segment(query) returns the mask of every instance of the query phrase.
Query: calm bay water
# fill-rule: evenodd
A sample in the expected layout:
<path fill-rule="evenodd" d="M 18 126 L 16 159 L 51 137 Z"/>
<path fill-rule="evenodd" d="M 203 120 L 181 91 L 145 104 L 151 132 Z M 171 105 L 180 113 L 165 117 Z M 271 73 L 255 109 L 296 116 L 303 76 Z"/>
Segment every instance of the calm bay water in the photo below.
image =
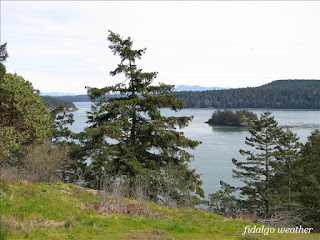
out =
<path fill-rule="evenodd" d="M 205 123 L 211 116 L 215 110 L 211 109 L 185 109 L 178 112 L 171 111 L 170 109 L 163 109 L 161 113 L 167 116 L 173 115 L 176 116 L 195 116 L 187 128 L 182 130 L 188 138 L 201 141 L 202 143 L 197 149 L 188 151 L 194 155 L 194 160 L 189 164 L 191 168 L 197 169 L 197 173 L 201 174 L 201 178 L 203 182 L 203 189 L 207 195 L 220 189 L 219 181 L 222 180 L 235 186 L 239 186 L 242 184 L 239 181 L 232 178 L 232 169 L 234 168 L 231 159 L 235 158 L 239 160 L 244 159 L 239 153 L 239 149 L 248 149 L 244 142 L 246 137 L 250 135 L 247 128 L 220 126 L 213 126 Z M 300 142 L 305 143 L 311 132 L 316 129 L 320 129 L 320 111 L 298 110 L 271 110 L 272 114 L 278 122 L 281 127 L 290 129 L 300 137 Z M 74 113 L 74 123 L 70 128 L 75 132 L 80 132 L 87 126 L 86 112 L 90 110 L 91 102 L 77 102 L 74 103 L 79 110 Z M 259 116 L 264 110 L 259 110 L 255 109 L 251 111 Z"/>

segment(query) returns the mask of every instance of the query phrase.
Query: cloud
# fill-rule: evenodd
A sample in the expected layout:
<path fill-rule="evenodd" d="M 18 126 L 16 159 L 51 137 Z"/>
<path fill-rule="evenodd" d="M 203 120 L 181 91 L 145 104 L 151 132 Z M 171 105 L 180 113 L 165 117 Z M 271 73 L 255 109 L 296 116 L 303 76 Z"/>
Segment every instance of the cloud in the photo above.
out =
<path fill-rule="evenodd" d="M 147 52 L 139 63 L 141 68 L 146 71 L 159 71 L 158 81 L 167 83 L 211 86 L 236 87 L 257 86 L 280 78 L 319 78 L 318 71 L 320 51 L 320 34 L 318 30 L 320 2 L 314 2 L 201 2 L 150 2 L 74 1 L 12 2 L 1 2 L 2 8 L 2 41 L 8 42 L 9 57 L 7 63 L 7 70 L 27 74 L 30 81 L 35 83 L 41 91 L 83 91 L 84 86 L 89 82 L 91 86 L 104 86 L 115 82 L 118 78 L 112 80 L 108 74 L 120 60 L 109 51 L 106 39 L 109 29 L 125 37 L 132 36 L 135 48 L 147 48 Z"/>

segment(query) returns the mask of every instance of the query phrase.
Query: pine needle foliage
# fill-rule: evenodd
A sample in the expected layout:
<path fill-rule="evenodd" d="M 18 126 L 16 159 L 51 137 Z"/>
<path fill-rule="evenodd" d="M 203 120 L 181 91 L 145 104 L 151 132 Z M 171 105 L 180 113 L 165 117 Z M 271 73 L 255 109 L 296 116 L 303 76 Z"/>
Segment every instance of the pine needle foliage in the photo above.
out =
<path fill-rule="evenodd" d="M 268 214 L 271 206 L 273 189 L 272 190 L 271 182 L 274 175 L 274 166 L 276 162 L 278 140 L 281 136 L 282 130 L 278 125 L 277 121 L 275 121 L 270 112 L 264 112 L 258 120 L 254 121 L 254 125 L 250 130 L 251 137 L 246 137 L 245 144 L 254 150 L 240 150 L 240 154 L 247 157 L 245 162 L 240 162 L 235 159 L 231 159 L 239 171 L 233 169 L 234 177 L 239 179 L 245 183 L 244 187 L 240 188 L 240 196 L 246 196 L 247 198 L 244 202 L 251 213 L 252 210 L 258 214 Z"/>
<path fill-rule="evenodd" d="M 8 56 L 7 47 L 7 43 L 3 43 L 5 44 L 0 45 L 0 78 L 1 80 L 4 76 L 6 72 L 6 68 L 4 64 L 2 63 L 5 62 L 9 55 Z"/>
<path fill-rule="evenodd" d="M 1 164 L 5 163 L 7 164 L 20 166 L 20 162 L 19 157 L 23 156 L 30 147 L 32 143 L 41 142 L 47 139 L 51 134 L 50 126 L 53 120 L 45 107 L 39 95 L 39 91 L 34 89 L 31 82 L 27 81 L 22 77 L 16 74 L 7 73 L 0 81 L 0 154 Z"/>
<path fill-rule="evenodd" d="M 200 186 L 202 182 L 194 170 L 189 169 L 187 164 L 194 158 L 187 150 L 196 148 L 201 142 L 188 139 L 179 129 L 186 127 L 193 117 L 186 116 L 178 117 L 161 115 L 160 108 L 169 108 L 177 112 L 185 107 L 185 102 L 172 93 L 174 86 L 165 84 L 151 85 L 157 76 L 157 72 L 145 72 L 137 67 L 137 62 L 147 50 L 145 49 L 134 50 L 131 38 L 123 38 L 110 30 L 108 38 L 110 43 L 109 47 L 113 54 L 120 57 L 120 62 L 114 71 L 109 72 L 111 76 L 124 75 L 124 82 L 102 88 L 95 88 L 87 87 L 88 93 L 91 99 L 100 99 L 97 103 L 93 104 L 92 108 L 88 115 L 88 121 L 90 125 L 81 135 L 83 146 L 86 152 L 86 157 L 91 158 L 91 182 L 98 188 L 102 186 L 103 181 L 117 180 L 126 181 L 133 186 L 137 181 L 141 181 L 147 186 L 149 199 L 156 201 L 167 199 L 170 191 L 170 204 L 195 204 L 199 196 L 203 196 L 203 191 Z M 118 93 L 121 97 L 105 98 L 106 94 Z M 167 183 L 174 180 L 174 184 Z M 173 189 L 167 189 L 170 185 Z"/>
<path fill-rule="evenodd" d="M 320 131 L 315 129 L 308 138 L 308 140 L 302 148 L 301 152 L 302 156 L 298 162 L 298 166 L 297 183 L 296 187 L 299 193 L 298 200 L 304 208 L 303 209 L 303 213 L 307 216 L 303 219 L 307 224 L 313 227 L 315 231 L 320 232 Z"/>

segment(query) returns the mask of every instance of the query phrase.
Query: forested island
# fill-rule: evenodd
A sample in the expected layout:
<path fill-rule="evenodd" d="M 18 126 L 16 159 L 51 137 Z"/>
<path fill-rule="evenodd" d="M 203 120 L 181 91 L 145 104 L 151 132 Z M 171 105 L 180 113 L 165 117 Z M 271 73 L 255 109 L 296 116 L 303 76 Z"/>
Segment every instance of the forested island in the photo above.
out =
<path fill-rule="evenodd" d="M 226 109 L 222 111 L 223 110 L 219 109 L 213 113 L 211 119 L 210 119 L 205 123 L 212 124 L 221 125 L 234 126 L 238 126 L 249 127 L 253 125 L 254 121 L 258 119 L 257 115 L 253 113 L 246 110 L 242 110 L 234 111 Z"/>
<path fill-rule="evenodd" d="M 78 110 L 75 105 L 71 102 L 66 100 L 53 98 L 54 97 L 45 96 L 41 96 L 42 101 L 43 99 L 44 105 L 49 111 L 51 111 L 57 108 L 62 106 L 64 111 L 74 111 Z"/>

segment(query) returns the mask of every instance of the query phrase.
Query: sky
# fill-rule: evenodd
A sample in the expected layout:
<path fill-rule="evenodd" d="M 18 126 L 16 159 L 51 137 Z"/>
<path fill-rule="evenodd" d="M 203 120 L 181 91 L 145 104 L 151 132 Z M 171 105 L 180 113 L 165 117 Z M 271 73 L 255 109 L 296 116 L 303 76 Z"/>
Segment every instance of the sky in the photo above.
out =
<path fill-rule="evenodd" d="M 8 72 L 16 73 L 32 83 L 34 87 L 44 93 L 51 92 L 65 92 L 79 94 L 86 93 L 85 86 L 102 87 L 124 81 L 124 76 L 111 77 L 109 73 L 114 70 L 120 59 L 112 54 L 108 46 L 108 29 L 126 38 L 131 37 L 134 49 L 147 48 L 146 54 L 136 64 L 145 71 L 155 71 L 159 73 L 154 84 L 162 83 L 178 85 L 199 85 L 207 87 L 217 86 L 226 88 L 255 87 L 280 79 L 320 79 L 320 1 L 117 1 L 5 1 L 1 0 L 1 44 L 7 42 L 9 57 L 5 63 Z"/>

